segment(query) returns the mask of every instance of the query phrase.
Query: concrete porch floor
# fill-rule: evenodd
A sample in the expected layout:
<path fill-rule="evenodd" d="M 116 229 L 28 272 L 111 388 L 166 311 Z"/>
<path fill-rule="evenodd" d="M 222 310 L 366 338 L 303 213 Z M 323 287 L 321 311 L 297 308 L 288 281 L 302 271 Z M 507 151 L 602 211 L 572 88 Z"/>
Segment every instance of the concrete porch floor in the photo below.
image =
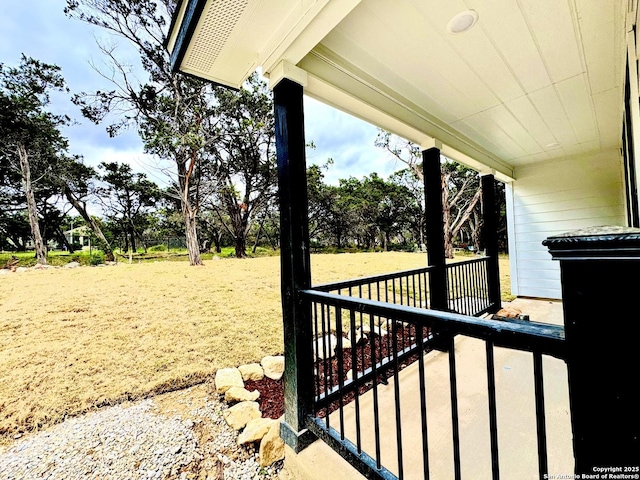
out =
<path fill-rule="evenodd" d="M 537 444 L 532 354 L 501 348 L 494 348 L 500 473 L 502 479 L 538 479 Z M 491 479 L 491 470 L 485 343 L 469 337 L 457 337 L 455 343 L 462 478 L 476 480 Z M 430 477 L 435 480 L 454 478 L 448 354 L 434 351 L 425 356 Z M 545 356 L 543 360 L 549 474 L 569 474 L 573 472 L 573 454 L 566 367 L 563 361 Z M 422 437 L 420 424 L 418 366 L 417 362 L 400 372 L 399 378 L 404 474 L 405 479 L 423 479 Z M 294 479 L 359 479 L 364 478 L 322 441 L 317 441 L 298 455 L 288 449 L 285 464 L 285 474 Z M 387 385 L 380 385 L 378 389 L 381 433 L 381 463 L 397 475 L 398 470 L 393 380 Z M 510 304 L 518 307 L 534 321 L 563 325 L 563 314 L 561 302 L 518 298 Z M 371 455 L 375 452 L 373 412 L 373 396 L 371 391 L 360 397 L 362 448 Z M 345 435 L 355 443 L 355 406 L 351 404 L 344 408 Z M 339 429 L 339 418 L 336 411 L 330 418 L 331 426 Z"/>

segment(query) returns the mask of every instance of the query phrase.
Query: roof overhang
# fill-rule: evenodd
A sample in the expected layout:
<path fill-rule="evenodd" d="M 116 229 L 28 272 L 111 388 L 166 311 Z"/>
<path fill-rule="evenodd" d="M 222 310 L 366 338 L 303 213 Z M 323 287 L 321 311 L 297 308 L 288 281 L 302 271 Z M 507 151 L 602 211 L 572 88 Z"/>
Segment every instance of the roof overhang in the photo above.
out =
<path fill-rule="evenodd" d="M 620 147 L 627 31 L 635 25 L 635 3 L 621 0 L 538 0 L 534 2 L 463 0 L 395 0 L 392 4 L 383 0 L 182 0 L 174 17 L 167 45 L 172 54 L 173 68 L 236 89 L 258 68 L 274 86 L 284 77 L 304 85 L 306 94 L 423 146 L 440 145 L 443 154 L 482 172 L 490 172 L 506 182 L 514 179 L 517 166 Z M 447 32 L 446 25 L 459 11 L 475 8 L 480 20 L 470 31 L 455 36 Z"/>
<path fill-rule="evenodd" d="M 240 88 L 245 80 L 258 68 L 267 73 L 283 60 L 295 65 L 339 23 L 361 0 L 309 0 L 293 1 L 271 0 L 185 0 L 179 7 L 174 18 L 173 26 L 169 33 L 167 46 L 171 54 L 173 68 L 233 88 Z"/>

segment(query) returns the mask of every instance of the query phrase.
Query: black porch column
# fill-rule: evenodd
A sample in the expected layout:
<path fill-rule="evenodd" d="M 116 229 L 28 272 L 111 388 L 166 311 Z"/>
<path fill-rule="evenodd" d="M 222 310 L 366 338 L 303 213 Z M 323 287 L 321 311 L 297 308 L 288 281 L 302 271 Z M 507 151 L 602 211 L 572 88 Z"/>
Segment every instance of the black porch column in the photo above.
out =
<path fill-rule="evenodd" d="M 638 318 L 638 280 L 640 272 L 640 229 L 620 227 L 597 227 L 548 238 L 544 242 L 554 259 L 560 261 L 571 413 L 575 459 L 575 474 L 598 474 L 597 468 L 621 468 L 614 473 L 625 473 L 624 467 L 638 467 L 640 459 L 640 399 L 637 388 L 640 371 L 640 351 L 636 329 Z M 626 470 L 627 474 L 637 475 L 638 470 Z"/>
<path fill-rule="evenodd" d="M 430 308 L 435 310 L 448 311 L 447 276 L 445 262 L 444 228 L 443 219 L 442 188 L 442 182 L 440 160 L 440 148 L 432 147 L 422 152 L 423 162 L 423 170 L 425 197 L 425 224 L 428 259 L 428 265 L 434 267 L 429 277 L 430 299 Z"/>
<path fill-rule="evenodd" d="M 298 291 L 311 287 L 308 223 L 308 209 L 303 106 L 303 86 L 285 78 L 274 87 L 276 149 L 279 187 L 281 257 L 281 290 L 283 314 L 285 357 L 284 388 L 285 417 L 281 429 L 281 434 L 286 443 L 296 451 L 300 451 L 314 438 L 305 428 L 306 417 L 311 413 L 313 389 L 313 370 L 311 316 L 310 305 L 299 298 Z"/>
<path fill-rule="evenodd" d="M 494 175 L 489 174 L 481 176 L 482 199 L 483 209 L 483 235 L 488 262 L 487 266 L 488 296 L 492 306 L 490 311 L 494 313 L 501 309 L 500 277 L 499 272 L 498 249 L 498 237 L 497 233 L 498 221 L 498 213 L 496 209 L 496 200 Z"/>

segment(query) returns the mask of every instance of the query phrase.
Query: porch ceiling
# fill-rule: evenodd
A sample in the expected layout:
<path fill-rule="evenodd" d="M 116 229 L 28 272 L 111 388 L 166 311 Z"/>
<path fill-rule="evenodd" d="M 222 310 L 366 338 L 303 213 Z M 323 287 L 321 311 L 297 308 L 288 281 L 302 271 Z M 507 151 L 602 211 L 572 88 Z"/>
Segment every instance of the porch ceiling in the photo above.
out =
<path fill-rule="evenodd" d="M 505 179 L 513 178 L 513 169 L 520 165 L 617 147 L 621 144 L 627 0 L 430 0 L 303 0 L 299 1 L 219 0 L 191 0 L 183 5 L 168 45 L 174 52 L 174 67 L 236 88 L 260 65 L 268 77 L 283 60 L 306 71 L 305 93 L 427 147 L 434 138 L 443 143 L 443 153 L 480 170 L 492 169 Z M 467 8 L 478 11 L 479 21 L 470 31 L 452 36 L 445 29 L 450 19 Z M 203 12 L 194 16 L 192 36 L 185 31 L 183 13 L 199 5 Z"/>

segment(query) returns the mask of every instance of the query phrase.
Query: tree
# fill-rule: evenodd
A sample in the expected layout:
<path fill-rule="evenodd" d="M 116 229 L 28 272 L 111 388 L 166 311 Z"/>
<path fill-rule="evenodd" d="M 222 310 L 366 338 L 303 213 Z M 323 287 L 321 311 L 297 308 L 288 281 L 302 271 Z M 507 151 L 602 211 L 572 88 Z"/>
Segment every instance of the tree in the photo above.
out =
<path fill-rule="evenodd" d="M 480 208 L 481 193 L 479 180 L 477 172 L 467 167 L 442 157 L 445 161 L 441 161 L 441 180 L 445 245 L 445 256 L 453 259 L 453 244 L 457 236 L 472 215 L 474 209 Z M 379 130 L 375 145 L 385 149 L 402 162 L 422 181 L 424 180 L 422 169 L 421 154 L 418 146 L 393 136 L 388 132 Z M 475 227 L 481 227 L 476 220 Z"/>
<path fill-rule="evenodd" d="M 101 72 L 114 86 L 114 90 L 79 94 L 75 99 L 86 117 L 98 123 L 106 119 L 109 113 L 121 114 L 120 118 L 106 128 L 114 136 L 123 128 L 133 125 L 138 129 L 147 151 L 169 161 L 172 165 L 171 172 L 177 187 L 175 194 L 180 204 L 191 265 L 202 265 L 197 229 L 197 216 L 202 200 L 203 165 L 207 159 L 208 146 L 216 139 L 216 88 L 211 83 L 172 71 L 169 54 L 166 49 L 166 26 L 175 9 L 175 0 L 67 0 L 65 11 L 67 15 L 112 32 L 126 39 L 138 50 L 142 66 L 149 75 L 147 82 L 138 82 L 128 67 L 118 60 L 114 47 L 100 45 L 111 66 L 111 72 Z"/>
<path fill-rule="evenodd" d="M 211 144 L 210 152 L 215 161 L 215 169 L 213 173 L 217 200 L 214 204 L 220 220 L 229 234 L 234 240 L 236 257 L 241 258 L 246 256 L 247 238 L 253 223 L 258 216 L 265 218 L 266 209 L 275 196 L 277 179 L 275 153 L 275 139 L 272 97 L 264 82 L 254 73 L 240 91 L 220 90 L 217 95 L 218 105 L 217 141 Z"/>
<path fill-rule="evenodd" d="M 335 189 L 325 184 L 323 170 L 333 163 L 332 158 L 324 165 L 310 165 L 307 169 L 308 218 L 309 220 L 309 236 L 311 240 L 316 240 L 326 236 L 331 232 L 332 226 L 333 212 L 332 205 L 335 204 L 336 196 Z"/>
<path fill-rule="evenodd" d="M 23 55 L 19 67 L 11 68 L 0 64 L 0 136 L 1 140 L 0 159 L 15 171 L 19 172 L 38 263 L 47 264 L 46 244 L 41 231 L 36 198 L 36 191 L 38 184 L 46 175 L 46 171 L 54 165 L 62 152 L 67 149 L 67 140 L 60 134 L 59 127 L 69 122 L 68 117 L 54 114 L 45 110 L 50 101 L 50 91 L 68 91 L 58 66 L 47 64 Z"/>
<path fill-rule="evenodd" d="M 159 199 L 160 193 L 156 184 L 148 180 L 144 173 L 134 173 L 128 164 L 120 164 L 116 162 L 102 162 L 99 168 L 105 172 L 100 177 L 104 185 L 99 190 L 99 196 L 108 218 L 118 223 L 125 238 L 125 253 L 130 247 L 133 252 L 137 251 L 137 239 L 142 239 L 142 232 L 148 225 L 147 213 L 149 208 L 154 206 Z"/>
<path fill-rule="evenodd" d="M 406 188 L 407 193 L 411 198 L 412 210 L 407 227 L 410 231 L 415 243 L 421 245 L 425 244 L 424 234 L 425 224 L 425 210 L 424 183 L 411 169 L 406 168 L 396 172 L 389 177 L 389 181 L 396 184 L 401 185 Z"/>
<path fill-rule="evenodd" d="M 74 157 L 64 156 L 59 163 L 57 168 L 49 173 L 53 181 L 62 192 L 66 199 L 80 215 L 95 236 L 100 247 L 104 252 L 106 261 L 114 261 L 114 257 L 112 247 L 110 241 L 106 238 L 99 221 L 96 217 L 90 215 L 87 208 L 88 199 L 95 195 L 96 191 L 95 180 L 97 175 L 94 169 L 83 164 L 81 157 L 75 156 Z"/>

